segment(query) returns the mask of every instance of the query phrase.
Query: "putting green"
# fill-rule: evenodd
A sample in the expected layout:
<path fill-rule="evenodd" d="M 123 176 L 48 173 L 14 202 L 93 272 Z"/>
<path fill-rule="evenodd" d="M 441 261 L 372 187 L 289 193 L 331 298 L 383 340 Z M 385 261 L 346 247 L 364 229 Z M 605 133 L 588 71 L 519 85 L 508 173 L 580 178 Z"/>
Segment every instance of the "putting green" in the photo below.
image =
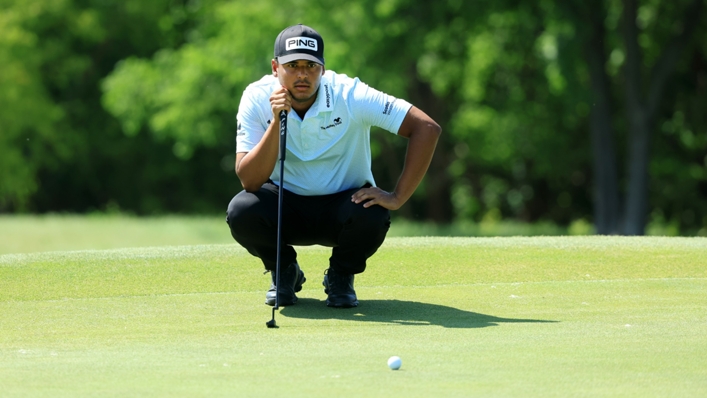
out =
<path fill-rule="evenodd" d="M 498 396 L 549 397 L 584 396 L 660 396 L 707 397 L 707 238 L 538 237 L 530 238 L 390 238 L 369 263 L 369 270 L 355 279 L 361 306 L 346 311 L 326 308 L 320 283 L 329 253 L 322 247 L 299 248 L 301 264 L 308 277 L 297 305 L 276 312 L 278 330 L 264 327 L 272 312 L 263 302 L 269 278 L 257 261 L 235 245 L 185 246 L 96 251 L 60 252 L 0 256 L 0 391 L 6 396 L 246 396 L 250 397 Z M 385 363 L 392 354 L 402 357 L 402 369 L 392 372 Z"/>

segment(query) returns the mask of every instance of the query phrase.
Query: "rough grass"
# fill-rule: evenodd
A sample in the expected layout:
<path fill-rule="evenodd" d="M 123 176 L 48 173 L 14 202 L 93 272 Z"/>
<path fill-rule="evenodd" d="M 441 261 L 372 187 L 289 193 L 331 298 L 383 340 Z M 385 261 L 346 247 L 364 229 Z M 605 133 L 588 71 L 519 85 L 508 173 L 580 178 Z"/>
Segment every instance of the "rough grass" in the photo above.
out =
<path fill-rule="evenodd" d="M 300 261 L 308 277 L 297 306 L 284 308 L 276 314 L 279 330 L 264 327 L 272 312 L 263 302 L 269 276 L 262 274 L 260 263 L 234 244 L 184 246 L 0 255 L 0 389 L 6 396 L 157 396 L 342 397 L 519 396 L 528 397 L 611 396 L 634 397 L 654 396 L 707 397 L 707 240 L 706 238 L 535 237 L 531 238 L 389 238 L 356 281 L 361 307 L 350 310 L 327 309 L 320 283 L 329 253 L 321 247 L 300 248 Z M 389 371 L 385 360 L 394 354 L 403 358 L 400 371 Z"/>
<path fill-rule="evenodd" d="M 96 250 L 132 247 L 144 247 L 170 245 L 224 244 L 233 242 L 226 221 L 224 216 L 179 216 L 147 217 L 143 218 L 124 215 L 99 215 L 87 216 L 74 215 L 12 216 L 0 216 L 0 254 L 51 251 L 82 250 L 92 249 Z"/>

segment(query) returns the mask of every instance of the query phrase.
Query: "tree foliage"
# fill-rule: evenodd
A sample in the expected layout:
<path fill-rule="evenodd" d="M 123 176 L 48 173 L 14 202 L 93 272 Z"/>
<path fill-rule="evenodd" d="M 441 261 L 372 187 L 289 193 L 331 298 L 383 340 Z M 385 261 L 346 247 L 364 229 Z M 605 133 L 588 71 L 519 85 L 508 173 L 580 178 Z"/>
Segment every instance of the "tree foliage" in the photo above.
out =
<path fill-rule="evenodd" d="M 0 77 L 0 155 L 0 207 L 11 206 L 22 209 L 37 190 L 36 171 L 44 165 L 51 167 L 53 155 L 66 158 L 68 150 L 67 146 L 54 131 L 53 127 L 59 124 L 64 117 L 63 109 L 52 101 L 42 79 L 42 66 L 51 55 L 35 50 L 42 45 L 39 37 L 24 25 L 25 21 L 37 19 L 38 13 L 32 2 L 24 2 L 22 6 L 10 7 L 4 3 L 0 9 L 0 56 L 2 66 Z"/>
<path fill-rule="evenodd" d="M 0 54 L 4 64 L 0 82 L 0 210 L 79 211 L 115 206 L 142 214 L 171 211 L 195 212 L 220 210 L 239 187 L 232 170 L 236 108 L 244 87 L 268 72 L 274 38 L 282 28 L 299 22 L 313 26 L 325 37 L 327 68 L 359 77 L 376 88 L 408 99 L 442 124 L 444 131 L 427 178 L 399 215 L 437 221 L 514 219 L 568 224 L 576 220 L 593 220 L 599 233 L 641 233 L 654 222 L 668 223 L 684 233 L 707 230 L 707 125 L 704 114 L 707 85 L 707 54 L 704 0 L 604 0 L 592 5 L 578 0 L 502 0 L 493 2 L 393 0 L 337 2 L 330 0 L 294 0 L 289 2 L 230 0 L 126 0 L 0 0 Z M 395 136 L 373 133 L 374 175 L 384 190 L 393 188 L 402 166 L 406 142 Z M 643 153 L 632 146 L 638 130 L 646 140 Z"/>
<path fill-rule="evenodd" d="M 151 57 L 157 50 L 183 46 L 192 27 L 191 16 L 187 3 L 167 0 L 145 2 L 138 0 L 3 0 L 0 18 L 8 28 L 0 31 L 4 67 L 1 79 L 0 158 L 0 211 L 65 211 L 78 212 L 119 208 L 144 214 L 171 211 L 211 211 L 213 198 L 201 198 L 194 192 L 207 191 L 220 194 L 224 174 L 218 163 L 210 164 L 204 161 L 214 155 L 199 151 L 200 163 L 188 164 L 172 156 L 171 146 L 147 136 L 127 139 L 116 120 L 102 108 L 100 84 L 120 60 L 130 57 Z M 214 176 L 205 179 L 189 178 L 200 173 Z"/>

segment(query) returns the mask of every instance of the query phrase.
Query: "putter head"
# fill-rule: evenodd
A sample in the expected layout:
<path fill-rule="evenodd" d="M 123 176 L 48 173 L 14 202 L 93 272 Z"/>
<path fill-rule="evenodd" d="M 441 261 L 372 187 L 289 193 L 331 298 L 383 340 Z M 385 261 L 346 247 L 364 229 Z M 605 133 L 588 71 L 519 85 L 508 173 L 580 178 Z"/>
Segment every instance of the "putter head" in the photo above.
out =
<path fill-rule="evenodd" d="M 272 319 L 266 323 L 267 328 L 278 328 L 277 324 L 276 326 L 275 315 L 275 311 L 277 308 L 277 304 L 272 310 Z"/>

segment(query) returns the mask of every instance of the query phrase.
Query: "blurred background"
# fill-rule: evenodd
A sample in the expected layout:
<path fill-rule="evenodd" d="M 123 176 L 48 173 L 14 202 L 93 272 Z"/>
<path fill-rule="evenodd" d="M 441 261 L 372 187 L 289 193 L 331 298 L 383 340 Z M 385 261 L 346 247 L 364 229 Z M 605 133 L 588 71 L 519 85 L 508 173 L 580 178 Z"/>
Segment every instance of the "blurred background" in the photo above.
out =
<path fill-rule="evenodd" d="M 394 215 L 395 234 L 486 235 L 591 234 L 707 236 L 707 0 L 436 0 L 289 0 L 0 0 L 0 227 L 7 238 L 33 217 L 51 214 L 92 215 L 115 214 L 130 218 L 180 216 L 222 220 L 229 200 L 242 188 L 234 172 L 236 113 L 243 88 L 269 72 L 274 39 L 283 28 L 300 22 L 315 27 L 325 38 L 327 68 L 353 76 L 389 94 L 405 98 L 437 120 L 444 129 L 429 173 L 411 200 Z M 374 176 L 383 189 L 392 190 L 403 166 L 406 141 L 386 132 L 372 131 Z M 231 241 L 225 222 L 218 240 Z"/>

